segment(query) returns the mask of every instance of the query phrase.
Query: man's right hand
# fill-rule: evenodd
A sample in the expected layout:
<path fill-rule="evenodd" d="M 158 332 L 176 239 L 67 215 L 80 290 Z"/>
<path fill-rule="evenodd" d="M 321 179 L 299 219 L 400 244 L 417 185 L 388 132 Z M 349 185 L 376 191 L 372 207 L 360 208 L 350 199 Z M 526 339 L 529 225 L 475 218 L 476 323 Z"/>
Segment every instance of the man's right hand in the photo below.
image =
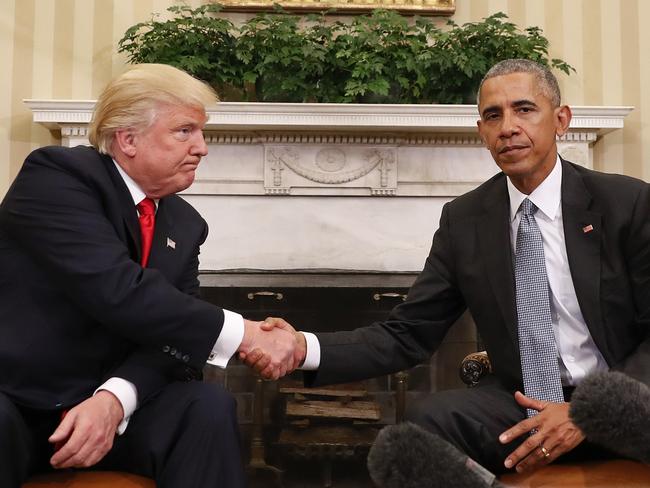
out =
<path fill-rule="evenodd" d="M 122 421 L 124 413 L 120 402 L 113 394 L 106 390 L 102 390 L 73 408 L 65 415 L 57 428 L 48 440 L 53 444 L 61 446 L 51 458 L 50 463 L 54 468 L 59 469 L 74 467 L 83 468 L 92 466 L 101 460 L 112 447 L 118 425 Z"/>
<path fill-rule="evenodd" d="M 294 370 L 297 366 L 295 358 L 297 349 L 299 345 L 296 335 L 291 331 L 281 327 L 254 321 L 244 320 L 244 337 L 238 351 L 241 358 L 246 358 L 246 364 L 252 365 L 247 361 L 256 359 L 255 363 L 263 361 L 263 365 L 253 367 L 265 378 L 276 380 Z"/>
<path fill-rule="evenodd" d="M 265 331 L 270 332 L 280 329 L 288 332 L 292 334 L 296 342 L 296 346 L 294 350 L 292 363 L 285 373 L 288 374 L 300 366 L 305 359 L 307 350 L 306 340 L 304 334 L 295 330 L 288 322 L 280 318 L 268 317 L 260 324 L 260 328 Z M 265 379 L 278 379 L 275 375 L 276 371 L 268 354 L 259 348 L 255 348 L 247 353 L 240 352 L 239 358 L 247 365 L 255 370 Z"/>

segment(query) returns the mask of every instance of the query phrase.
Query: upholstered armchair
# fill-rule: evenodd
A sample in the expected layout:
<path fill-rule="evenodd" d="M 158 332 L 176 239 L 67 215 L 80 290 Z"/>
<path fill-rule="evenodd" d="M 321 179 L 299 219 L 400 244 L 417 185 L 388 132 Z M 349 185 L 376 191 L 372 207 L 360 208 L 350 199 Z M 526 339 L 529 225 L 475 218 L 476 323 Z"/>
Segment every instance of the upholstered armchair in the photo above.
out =
<path fill-rule="evenodd" d="M 155 484 L 153 480 L 144 478 L 131 474 L 116 472 L 66 472 L 68 471 L 34 476 L 27 483 L 23 484 L 22 488 L 128 488 L 155 488 Z"/>

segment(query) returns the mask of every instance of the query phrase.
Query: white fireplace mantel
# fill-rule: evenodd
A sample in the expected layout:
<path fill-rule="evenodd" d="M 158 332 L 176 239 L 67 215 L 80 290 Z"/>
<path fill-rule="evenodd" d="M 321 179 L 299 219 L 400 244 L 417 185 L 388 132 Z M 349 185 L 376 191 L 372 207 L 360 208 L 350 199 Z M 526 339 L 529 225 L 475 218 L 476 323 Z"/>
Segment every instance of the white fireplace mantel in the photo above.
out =
<path fill-rule="evenodd" d="M 478 113 L 475 105 L 415 105 L 395 104 L 391 105 L 355 104 L 275 104 L 253 103 L 222 103 L 218 109 L 210 112 L 210 124 L 231 129 L 246 127 L 258 129 L 299 128 L 328 129 L 341 129 L 357 131 L 370 130 L 393 130 L 397 132 L 426 132 L 435 131 L 474 132 Z M 574 112 L 573 128 L 583 130 L 594 130 L 600 134 L 623 126 L 623 118 L 631 111 L 631 107 L 575 107 Z"/>
<path fill-rule="evenodd" d="M 209 120 L 204 131 L 210 152 L 200 165 L 194 185 L 182 194 L 202 213 L 211 226 L 211 235 L 201 251 L 202 270 L 247 269 L 273 270 L 302 269 L 326 269 L 388 271 L 416 271 L 422 268 L 444 202 L 474 188 L 499 170 L 482 144 L 476 129 L 477 111 L 475 105 L 402 105 L 222 103 L 208 110 Z M 587 167 L 593 167 L 593 144 L 605 133 L 621 128 L 632 107 L 574 106 L 570 131 L 558 141 L 558 150 L 564 158 Z M 95 101 L 53 100 L 24 100 L 33 113 L 33 121 L 61 134 L 62 145 L 88 144 L 87 131 Z"/>
<path fill-rule="evenodd" d="M 386 131 L 398 133 L 411 132 L 421 133 L 432 132 L 456 132 L 475 133 L 477 114 L 476 105 L 342 104 L 224 102 L 209 110 L 208 130 L 317 130 L 350 130 L 354 132 L 373 131 Z M 33 121 L 54 130 L 75 127 L 80 130 L 85 128 L 90 121 L 95 100 L 46 100 L 26 99 L 25 103 L 33 111 Z M 572 130 L 593 133 L 598 136 L 623 127 L 624 118 L 632 111 L 634 107 L 604 106 L 577 106 L 573 108 Z"/>

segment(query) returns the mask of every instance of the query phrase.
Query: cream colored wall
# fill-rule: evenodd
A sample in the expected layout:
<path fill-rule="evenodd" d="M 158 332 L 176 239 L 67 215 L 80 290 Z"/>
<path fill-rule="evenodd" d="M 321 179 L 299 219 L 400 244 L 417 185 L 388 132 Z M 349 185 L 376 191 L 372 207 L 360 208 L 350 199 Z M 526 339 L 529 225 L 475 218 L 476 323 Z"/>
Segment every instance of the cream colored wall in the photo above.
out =
<path fill-rule="evenodd" d="M 0 196 L 4 194 L 27 154 L 36 147 L 58 142 L 48 130 L 31 122 L 31 113 L 21 101 L 26 98 L 94 99 L 108 80 L 125 69 L 125 57 L 117 54 L 115 46 L 127 28 L 137 22 L 147 20 L 152 12 L 164 13 L 168 6 L 177 3 L 173 0 L 2 0 L 0 7 L 0 58 L 4 75 L 0 76 Z M 571 76 L 559 75 L 565 101 L 573 105 L 633 105 L 636 109 L 626 120 L 624 130 L 614 131 L 597 142 L 595 149 L 595 164 L 597 169 L 628 174 L 650 181 L 650 90 L 641 91 L 643 86 L 650 87 L 650 61 L 641 53 L 650 52 L 650 30 L 646 27 L 650 16 L 650 2 L 644 0 L 470 0 L 456 0 L 456 13 L 452 18 L 458 23 L 473 21 L 502 10 L 520 27 L 536 25 L 542 28 L 550 43 L 552 56 L 564 59 L 576 68 L 578 73 Z M 200 0 L 185 2 L 195 6 L 205 2 Z"/>

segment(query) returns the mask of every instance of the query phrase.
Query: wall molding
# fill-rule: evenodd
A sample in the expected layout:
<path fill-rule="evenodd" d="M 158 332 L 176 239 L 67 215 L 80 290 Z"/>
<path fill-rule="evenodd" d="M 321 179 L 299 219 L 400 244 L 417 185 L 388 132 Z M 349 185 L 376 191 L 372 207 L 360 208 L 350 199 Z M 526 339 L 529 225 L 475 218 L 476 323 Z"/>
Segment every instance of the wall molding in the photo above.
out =
<path fill-rule="evenodd" d="M 395 104 L 346 104 L 223 102 L 208 110 L 209 120 L 205 130 L 222 132 L 235 131 L 269 131 L 289 134 L 293 131 L 315 130 L 353 133 L 378 131 L 396 134 L 410 133 L 447 132 L 475 133 L 478 114 L 475 105 Z M 59 100 L 27 99 L 23 102 L 33 111 L 33 121 L 55 130 L 67 124 L 84 125 L 89 123 L 95 102 L 91 100 Z M 623 128 L 623 120 L 634 108 L 627 106 L 572 106 L 573 118 L 571 124 L 571 131 L 594 132 L 599 137 L 613 130 Z"/>

